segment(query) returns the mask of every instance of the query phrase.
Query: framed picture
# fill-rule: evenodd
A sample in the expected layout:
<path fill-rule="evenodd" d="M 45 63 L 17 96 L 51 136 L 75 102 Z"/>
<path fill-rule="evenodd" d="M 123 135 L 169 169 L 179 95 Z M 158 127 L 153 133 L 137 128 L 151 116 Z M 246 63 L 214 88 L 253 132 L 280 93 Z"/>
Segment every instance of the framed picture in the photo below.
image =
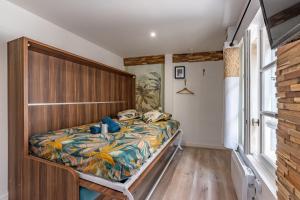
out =
<path fill-rule="evenodd" d="M 185 79 L 185 66 L 176 66 L 175 69 L 175 79 Z"/>
<path fill-rule="evenodd" d="M 163 110 L 164 100 L 164 64 L 149 64 L 147 65 L 129 66 L 125 67 L 126 71 L 136 75 L 136 109 L 140 112 L 147 112 L 153 110 Z"/>

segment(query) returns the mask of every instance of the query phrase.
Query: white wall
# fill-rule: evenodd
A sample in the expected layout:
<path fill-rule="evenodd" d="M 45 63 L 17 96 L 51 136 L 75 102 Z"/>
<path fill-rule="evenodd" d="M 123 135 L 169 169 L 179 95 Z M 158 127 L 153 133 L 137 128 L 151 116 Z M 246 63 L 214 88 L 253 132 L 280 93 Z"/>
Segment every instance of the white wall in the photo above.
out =
<path fill-rule="evenodd" d="M 7 159 L 8 150 L 7 143 L 8 145 L 7 110 L 7 42 L 22 36 L 26 36 L 33 39 L 40 41 L 71 52 L 103 63 L 112 66 L 123 69 L 123 62 L 122 58 L 78 36 L 47 21 L 31 13 L 4 0 L 0 0 L 0 164 L 0 200 L 7 199 L 7 187 L 8 174 L 7 170 L 8 158 Z"/>
<path fill-rule="evenodd" d="M 172 105 L 172 110 L 167 110 L 167 112 L 173 113 L 174 118 L 180 121 L 184 134 L 183 141 L 184 145 L 191 146 L 219 148 L 223 148 L 223 105 L 224 83 L 224 65 L 223 61 L 214 61 L 210 62 L 179 63 L 173 64 L 173 69 L 170 70 L 166 65 L 165 69 L 169 71 L 166 79 L 166 97 L 172 90 L 172 100 L 170 104 L 167 100 L 165 107 L 169 108 L 168 104 Z M 174 79 L 174 66 L 180 66 L 182 65 L 186 67 L 187 87 L 193 91 L 196 95 L 187 95 L 177 94 L 176 92 L 184 87 L 184 81 Z M 206 71 L 203 77 L 203 68 Z M 169 81 L 171 77 L 172 82 Z"/>

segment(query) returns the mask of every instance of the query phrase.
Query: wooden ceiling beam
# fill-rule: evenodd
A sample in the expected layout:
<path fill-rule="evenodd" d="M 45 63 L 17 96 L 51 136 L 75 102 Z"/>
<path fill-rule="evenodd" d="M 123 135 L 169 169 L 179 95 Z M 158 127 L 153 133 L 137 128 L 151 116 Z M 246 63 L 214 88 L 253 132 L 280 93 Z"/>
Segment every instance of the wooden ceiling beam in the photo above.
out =
<path fill-rule="evenodd" d="M 212 61 L 216 61 L 223 60 L 223 51 L 211 51 L 209 52 L 201 52 L 185 54 L 173 54 L 173 63 L 188 62 L 197 62 Z"/>
<path fill-rule="evenodd" d="M 216 61 L 223 60 L 223 51 L 212 51 L 208 52 L 201 52 L 193 53 L 177 54 L 173 54 L 173 63 L 188 62 L 197 62 L 212 61 Z M 134 57 L 125 58 L 123 59 L 124 63 L 124 66 L 134 66 L 138 65 L 157 64 L 164 64 L 165 60 L 165 56 L 163 55 L 156 55 L 152 56 L 148 56 Z"/>
<path fill-rule="evenodd" d="M 164 64 L 165 62 L 165 56 L 163 55 L 156 55 L 152 56 L 147 56 L 135 57 L 125 58 L 123 59 L 124 63 L 124 66 L 132 66 L 139 65 L 156 64 Z"/>

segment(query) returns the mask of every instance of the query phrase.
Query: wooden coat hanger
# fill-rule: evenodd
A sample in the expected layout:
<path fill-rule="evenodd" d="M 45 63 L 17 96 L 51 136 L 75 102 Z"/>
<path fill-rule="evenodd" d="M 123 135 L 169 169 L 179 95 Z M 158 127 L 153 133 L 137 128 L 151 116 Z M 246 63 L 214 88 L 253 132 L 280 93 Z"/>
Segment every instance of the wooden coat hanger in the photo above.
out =
<path fill-rule="evenodd" d="M 184 83 L 185 81 L 185 87 L 182 89 L 176 92 L 179 94 L 194 94 L 194 92 L 193 92 L 186 87 L 187 80 L 185 78 Z"/>

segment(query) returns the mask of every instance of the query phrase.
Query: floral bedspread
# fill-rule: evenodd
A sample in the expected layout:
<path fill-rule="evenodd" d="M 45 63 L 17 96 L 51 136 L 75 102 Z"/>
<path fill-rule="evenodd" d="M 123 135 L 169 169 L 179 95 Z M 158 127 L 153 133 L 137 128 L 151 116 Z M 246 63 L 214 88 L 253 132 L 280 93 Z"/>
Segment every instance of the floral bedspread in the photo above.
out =
<path fill-rule="evenodd" d="M 64 164 L 70 166 L 79 171 L 101 177 L 113 181 L 124 181 L 134 174 L 156 150 L 174 134 L 179 127 L 179 122 L 174 120 L 163 121 L 147 124 L 140 119 L 130 120 L 131 121 L 120 122 L 121 128 L 120 132 L 104 134 L 90 134 L 89 128 L 92 124 L 57 131 L 53 131 L 42 135 L 35 135 L 30 138 L 30 150 L 33 155 L 52 161 Z"/>

